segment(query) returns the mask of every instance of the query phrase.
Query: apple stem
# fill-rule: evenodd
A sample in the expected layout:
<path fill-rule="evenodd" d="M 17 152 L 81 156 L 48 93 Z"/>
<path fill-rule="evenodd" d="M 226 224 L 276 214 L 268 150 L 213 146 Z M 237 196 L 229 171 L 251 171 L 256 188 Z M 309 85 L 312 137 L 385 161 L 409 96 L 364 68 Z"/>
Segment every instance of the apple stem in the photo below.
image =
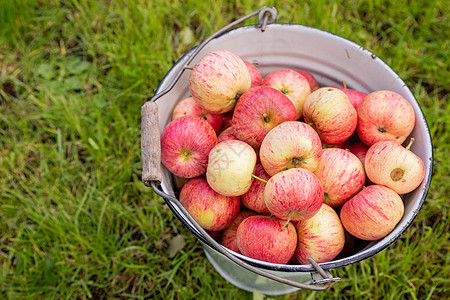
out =
<path fill-rule="evenodd" d="M 193 67 L 189 66 L 190 65 L 186 65 L 185 64 L 184 69 L 193 70 Z"/>
<path fill-rule="evenodd" d="M 267 181 L 253 174 L 252 173 L 252 177 L 265 183 L 267 183 Z"/>
<path fill-rule="evenodd" d="M 415 138 L 411 138 L 409 143 L 406 147 L 407 150 L 410 150 L 410 148 L 415 140 Z"/>
<path fill-rule="evenodd" d="M 344 79 L 342 82 L 344 89 L 347 89 L 346 83 Z"/>
<path fill-rule="evenodd" d="M 286 221 L 284 225 L 282 226 L 282 230 L 283 230 L 288 227 L 289 223 L 291 219 L 291 216 L 289 216 L 289 217 Z"/>

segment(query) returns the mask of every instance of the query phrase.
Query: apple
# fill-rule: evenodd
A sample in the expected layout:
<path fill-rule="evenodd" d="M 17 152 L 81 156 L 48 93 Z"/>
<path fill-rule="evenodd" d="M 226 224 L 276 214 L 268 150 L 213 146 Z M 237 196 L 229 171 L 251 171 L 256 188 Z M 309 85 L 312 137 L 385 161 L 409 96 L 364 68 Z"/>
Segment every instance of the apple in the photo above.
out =
<path fill-rule="evenodd" d="M 279 91 L 273 88 L 265 86 L 259 86 L 250 89 L 242 95 L 235 108 L 232 120 L 232 127 L 237 138 L 249 144 L 255 149 L 259 149 L 263 139 L 270 130 L 279 124 L 286 121 L 296 121 L 296 110 L 289 98 Z"/>
<path fill-rule="evenodd" d="M 297 233 L 292 223 L 284 221 L 273 217 L 256 215 L 248 217 L 242 221 L 238 227 L 236 234 L 236 240 L 238 248 L 243 255 L 255 259 L 271 263 L 286 264 L 292 257 L 295 251 L 297 243 Z"/>
<path fill-rule="evenodd" d="M 323 203 L 319 211 L 312 217 L 301 221 L 293 222 L 293 224 L 297 232 L 297 246 L 293 258 L 294 261 L 300 264 L 309 264 L 308 258 L 311 257 L 318 263 L 328 262 L 334 259 L 342 250 L 345 244 L 345 231 L 339 217 L 333 208 L 324 203 Z"/>
<path fill-rule="evenodd" d="M 365 144 L 360 141 L 357 141 L 348 146 L 348 150 L 358 157 L 358 158 L 363 165 L 364 167 L 366 154 L 369 148 Z"/>
<path fill-rule="evenodd" d="M 347 88 L 344 81 L 344 87 L 332 86 L 330 87 L 336 88 L 344 92 L 347 96 L 354 108 L 357 109 L 364 99 L 368 94 L 364 92 L 352 89 Z"/>
<path fill-rule="evenodd" d="M 390 188 L 380 185 L 372 185 L 366 187 L 343 205 L 340 212 L 341 221 L 345 229 L 353 236 L 362 240 L 373 241 L 383 238 L 392 231 L 401 219 L 404 212 L 404 207 L 403 202 L 399 195 Z"/>
<path fill-rule="evenodd" d="M 232 127 L 229 127 L 225 129 L 218 135 L 217 140 L 218 143 L 225 140 L 238 140 L 238 139 L 234 133 L 234 131 Z"/>
<path fill-rule="evenodd" d="M 252 216 L 257 215 L 257 213 L 253 211 L 249 210 L 241 210 L 233 221 L 223 232 L 221 237 L 221 241 L 222 245 L 231 250 L 238 253 L 241 253 L 238 248 L 237 246 L 236 239 L 236 234 L 238 227 L 243 220 L 248 217 Z"/>
<path fill-rule="evenodd" d="M 295 121 L 288 121 L 280 124 L 268 132 L 261 145 L 260 150 L 260 160 L 266 172 L 271 176 L 281 171 L 293 168 L 304 168 L 313 172 L 316 168 L 322 151 L 322 144 L 319 136 L 315 130 L 309 125 L 303 122 Z"/>
<path fill-rule="evenodd" d="M 180 192 L 179 199 L 181 203 L 202 228 L 211 231 L 219 231 L 228 227 L 239 213 L 241 203 L 240 202 L 240 197 L 236 196 L 223 196 L 211 189 L 203 175 L 201 177 L 191 179 L 184 184 Z"/>
<path fill-rule="evenodd" d="M 392 91 L 385 90 L 381 90 L 370 93 L 358 107 L 358 124 L 356 130 L 359 137 L 363 143 L 370 147 L 376 142 L 386 140 L 393 140 L 400 144 L 404 142 L 407 137 L 413 130 L 415 123 L 415 113 L 413 107 L 400 95 Z"/>
<path fill-rule="evenodd" d="M 322 185 L 324 193 L 324 202 L 332 207 L 340 206 L 360 191 L 364 185 L 366 177 L 363 166 L 360 160 L 352 153 L 350 151 L 338 148 L 328 148 L 323 150 L 322 154 L 319 160 L 318 166 L 314 173 L 319 179 Z"/>
<path fill-rule="evenodd" d="M 294 105 L 296 109 L 296 119 L 301 118 L 303 113 L 303 107 L 306 99 L 311 93 L 311 89 L 309 81 L 302 75 L 294 70 L 285 68 L 271 72 L 264 77 L 262 84 L 264 86 L 269 86 L 276 89 L 280 91 L 284 94 L 291 100 Z"/>
<path fill-rule="evenodd" d="M 365 160 L 366 154 L 369 148 L 363 143 L 359 140 L 350 145 L 348 148 L 349 151 L 356 155 L 361 162 L 365 170 Z M 365 187 L 366 186 L 372 184 L 366 173 Z"/>
<path fill-rule="evenodd" d="M 177 103 L 174 109 L 172 116 L 173 120 L 186 115 L 200 116 L 201 117 L 208 121 L 215 131 L 217 135 L 222 128 L 222 124 L 223 122 L 221 114 L 215 114 L 205 110 L 195 101 L 193 97 L 188 97 Z"/>
<path fill-rule="evenodd" d="M 251 146 L 244 142 L 239 140 L 226 140 L 219 143 L 211 149 L 208 159 L 208 163 L 206 171 L 207 180 L 212 189 L 221 194 L 227 196 L 239 196 L 245 193 L 250 189 L 253 179 L 253 174 L 256 162 L 256 155 L 255 151 Z"/>
<path fill-rule="evenodd" d="M 292 168 L 276 174 L 269 179 L 264 190 L 264 199 L 267 207 L 271 214 L 280 219 L 291 221 L 297 221 L 310 218 L 318 212 L 324 200 L 324 191 L 320 181 L 315 174 L 308 170 L 300 168 Z"/>
<path fill-rule="evenodd" d="M 254 87 L 259 86 L 262 84 L 262 77 L 259 71 L 256 67 L 255 65 L 254 65 L 250 62 L 246 60 L 244 60 L 244 62 L 246 65 L 250 74 L 251 80 L 251 84 L 250 88 Z"/>
<path fill-rule="evenodd" d="M 318 89 L 319 87 L 319 86 L 316 79 L 315 78 L 310 72 L 303 70 L 296 70 L 296 72 L 297 72 L 305 77 L 308 81 L 310 85 L 311 91 L 312 92 Z"/>
<path fill-rule="evenodd" d="M 266 184 L 264 181 L 270 180 L 270 177 L 265 171 L 263 167 L 260 163 L 257 163 L 255 167 L 254 175 L 262 180 L 258 179 L 254 180 L 249 190 L 244 194 L 241 197 L 242 204 L 246 207 L 260 214 L 264 214 L 268 215 L 270 212 L 267 207 L 264 198 L 264 191 Z"/>
<path fill-rule="evenodd" d="M 172 121 L 164 128 L 161 134 L 161 162 L 171 173 L 179 177 L 186 178 L 191 178 L 199 176 L 205 173 L 208 161 L 209 152 L 217 143 L 217 136 L 212 126 L 203 118 L 195 116 L 183 116 Z"/>
<path fill-rule="evenodd" d="M 338 89 L 329 87 L 322 87 L 310 94 L 306 100 L 303 112 L 304 121 L 309 124 L 315 127 L 323 143 L 328 144 L 339 144 L 350 138 L 354 132 L 357 125 L 357 113 L 345 93 Z"/>
<path fill-rule="evenodd" d="M 367 152 L 365 162 L 365 167 L 368 178 L 374 183 L 386 186 L 390 188 L 399 194 L 409 193 L 418 187 L 422 182 L 424 178 L 425 172 L 424 164 L 421 158 L 414 154 L 410 149 L 411 143 L 415 140 L 411 138 L 411 142 L 406 148 L 394 141 L 380 141 L 371 146 Z"/>
<path fill-rule="evenodd" d="M 242 94 L 250 88 L 251 80 L 250 74 L 246 65 L 242 59 L 237 55 L 227 50 L 217 50 L 208 53 L 204 56 L 196 63 L 191 72 L 189 79 L 189 89 L 192 96 L 203 108 L 213 113 L 224 113 L 233 109 L 237 101 Z"/>

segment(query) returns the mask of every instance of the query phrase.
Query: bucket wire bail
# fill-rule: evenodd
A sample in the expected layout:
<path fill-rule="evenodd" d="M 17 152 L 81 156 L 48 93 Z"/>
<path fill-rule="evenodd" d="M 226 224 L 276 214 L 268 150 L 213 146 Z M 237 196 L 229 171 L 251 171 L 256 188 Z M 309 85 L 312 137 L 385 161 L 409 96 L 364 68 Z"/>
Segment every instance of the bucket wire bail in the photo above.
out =
<path fill-rule="evenodd" d="M 279 276 L 250 264 L 237 257 L 225 247 L 214 240 L 196 221 L 188 212 L 177 198 L 164 192 L 159 188 L 162 180 L 161 165 L 161 148 L 154 145 L 160 145 L 160 132 L 159 125 L 158 108 L 155 101 L 172 90 L 172 89 L 186 69 L 186 67 L 200 51 L 207 44 L 213 39 L 230 30 L 237 25 L 254 16 L 258 16 L 258 26 L 264 33 L 267 25 L 276 22 L 277 12 L 274 7 L 262 7 L 262 8 L 239 19 L 227 25 L 210 36 L 195 48 L 187 54 L 188 57 L 184 66 L 179 70 L 174 79 L 164 90 L 156 94 L 141 107 L 141 153 L 143 165 L 142 177 L 142 181 L 147 187 L 151 187 L 157 195 L 161 196 L 165 201 L 177 207 L 183 216 L 191 223 L 198 233 L 192 232 L 199 240 L 207 243 L 224 256 L 238 265 L 250 271 L 262 276 L 287 285 L 302 289 L 319 291 L 328 289 L 332 283 L 340 280 L 340 278 L 332 276 L 330 272 L 324 270 L 317 262 L 310 258 L 308 260 L 317 273 L 311 273 L 312 279 L 312 284 L 301 283 Z"/>

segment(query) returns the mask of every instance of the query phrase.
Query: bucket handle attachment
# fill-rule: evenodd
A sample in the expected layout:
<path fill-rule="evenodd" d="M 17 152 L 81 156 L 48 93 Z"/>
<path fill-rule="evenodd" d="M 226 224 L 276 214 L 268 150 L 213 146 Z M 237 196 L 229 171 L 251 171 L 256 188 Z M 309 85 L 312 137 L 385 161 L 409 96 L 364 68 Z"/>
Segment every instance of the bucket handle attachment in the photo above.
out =
<path fill-rule="evenodd" d="M 330 273 L 325 271 L 321 266 L 310 257 L 308 260 L 317 272 L 312 279 L 313 284 L 307 284 L 298 282 L 281 277 L 259 268 L 255 267 L 232 254 L 228 249 L 214 240 L 195 220 L 176 197 L 166 194 L 158 188 L 162 181 L 161 162 L 160 133 L 158 111 L 158 107 L 155 101 L 162 96 L 168 93 L 174 86 L 186 68 L 181 68 L 175 78 L 167 88 L 155 95 L 141 107 L 141 152 L 143 167 L 142 182 L 147 186 L 152 188 L 155 193 L 176 206 L 208 243 L 213 246 L 216 250 L 229 259 L 240 266 L 250 271 L 262 276 L 284 284 L 303 289 L 320 291 L 328 289 L 332 283 L 341 280 L 337 277 L 333 277 Z M 195 48 L 190 55 L 185 64 L 188 65 L 196 55 L 208 42 L 237 25 L 254 16 L 258 15 L 259 26 L 263 32 L 267 25 L 276 21 L 277 12 L 275 8 L 271 7 L 264 7 L 259 10 L 249 14 L 233 22 L 216 32 Z"/>

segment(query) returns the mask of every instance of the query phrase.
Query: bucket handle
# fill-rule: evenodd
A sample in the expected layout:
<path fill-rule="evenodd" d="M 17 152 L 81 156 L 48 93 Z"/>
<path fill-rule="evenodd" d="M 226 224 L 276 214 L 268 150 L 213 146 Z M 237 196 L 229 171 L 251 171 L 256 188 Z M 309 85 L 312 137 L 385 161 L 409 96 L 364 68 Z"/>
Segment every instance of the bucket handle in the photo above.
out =
<path fill-rule="evenodd" d="M 168 87 L 153 97 L 141 107 L 141 152 L 143 167 L 142 182 L 147 186 L 152 188 L 156 194 L 162 197 L 167 201 L 176 206 L 208 243 L 213 246 L 216 250 L 229 259 L 240 266 L 250 271 L 262 276 L 287 285 L 302 289 L 313 290 L 319 291 L 328 289 L 332 283 L 340 280 L 324 270 L 311 257 L 307 259 L 322 278 L 317 279 L 313 277 L 312 284 L 306 284 L 287 279 L 253 266 L 235 256 L 225 247 L 214 240 L 195 220 L 184 207 L 179 200 L 175 197 L 165 193 L 158 188 L 162 181 L 161 164 L 161 148 L 154 145 L 160 145 L 160 132 L 158 116 L 158 106 L 154 101 L 170 91 L 181 76 L 185 69 L 183 67 Z M 263 32 L 267 24 L 275 22 L 276 18 L 276 9 L 272 7 L 264 7 L 259 10 L 249 14 L 231 23 L 212 35 L 199 45 L 187 60 L 186 66 L 201 49 L 212 39 L 229 30 L 236 25 L 254 16 L 258 15 L 259 25 Z"/>

